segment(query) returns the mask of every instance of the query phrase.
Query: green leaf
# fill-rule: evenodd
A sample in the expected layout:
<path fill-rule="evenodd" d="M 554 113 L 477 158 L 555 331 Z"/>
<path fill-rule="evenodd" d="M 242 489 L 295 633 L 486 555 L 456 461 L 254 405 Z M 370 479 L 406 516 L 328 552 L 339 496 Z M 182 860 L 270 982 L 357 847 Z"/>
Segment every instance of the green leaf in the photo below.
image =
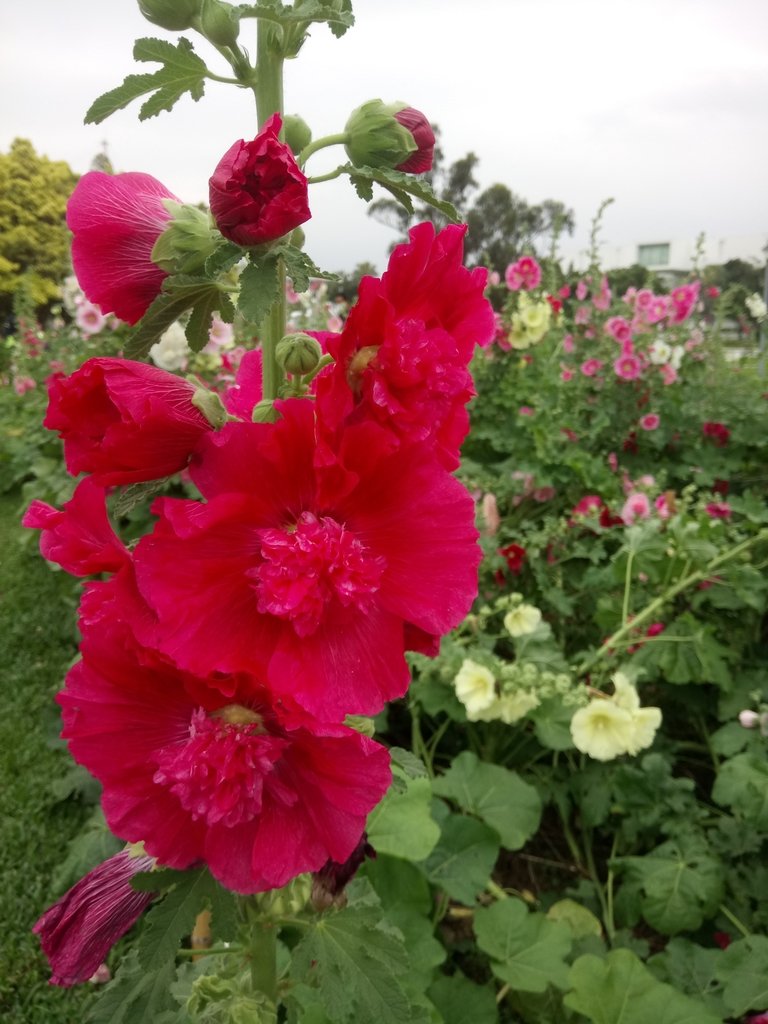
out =
<path fill-rule="evenodd" d="M 87 1019 L 90 1024 L 161 1024 L 180 1019 L 179 1009 L 170 987 L 175 978 L 175 962 L 170 960 L 149 969 L 140 966 L 136 952 L 132 950 L 124 960 L 112 981 L 105 986 L 96 1002 L 92 1007 Z"/>
<path fill-rule="evenodd" d="M 740 1016 L 750 1009 L 762 1010 L 768 1007 L 768 937 L 756 935 L 733 942 L 724 952 L 715 976 L 725 982 L 723 997 L 726 1005 L 734 1016 Z"/>
<path fill-rule="evenodd" d="M 216 287 L 205 293 L 201 297 L 194 305 L 185 329 L 185 334 L 190 347 L 195 352 L 199 351 L 208 343 L 213 314 L 220 310 L 224 321 L 231 323 L 234 316 L 234 308 L 228 296 Z"/>
<path fill-rule="evenodd" d="M 449 221 L 458 223 L 462 220 L 453 204 L 438 197 L 424 178 L 389 168 L 357 167 L 349 163 L 342 168 L 342 172 L 348 174 L 357 194 L 368 203 L 373 195 L 372 184 L 377 183 L 391 193 L 409 212 L 413 212 L 412 196 L 431 206 L 444 214 Z"/>
<path fill-rule="evenodd" d="M 723 982 L 717 980 L 717 976 L 724 953 L 721 949 L 702 947 L 683 938 L 676 938 L 669 941 L 663 952 L 653 957 L 648 965 L 655 975 L 660 976 L 660 980 L 671 983 L 673 987 L 699 1000 L 710 1011 L 722 1017 L 727 1016 L 726 1007 L 722 997 Z"/>
<path fill-rule="evenodd" d="M 139 323 L 135 332 L 125 347 L 126 355 L 132 358 L 139 358 L 146 355 L 151 347 L 161 336 L 183 313 L 199 304 L 214 303 L 214 308 L 219 308 L 224 296 L 217 284 L 208 280 L 195 278 L 190 279 L 176 276 L 166 280 L 164 291 L 156 297 Z"/>
<path fill-rule="evenodd" d="M 240 278 L 240 293 L 238 307 L 241 314 L 253 325 L 258 328 L 265 319 L 278 296 L 279 290 L 278 259 L 270 254 L 257 263 L 251 262 L 243 269 Z"/>
<path fill-rule="evenodd" d="M 302 250 L 293 245 L 285 244 L 271 251 L 270 255 L 279 254 L 284 260 L 286 272 L 291 279 L 294 291 L 301 293 L 308 289 L 312 278 L 318 278 L 334 280 L 336 275 L 321 271 L 308 255 Z"/>
<path fill-rule="evenodd" d="M 574 900 L 569 898 L 565 898 L 558 901 L 550 907 L 546 914 L 549 920 L 564 923 L 568 926 L 574 938 L 578 939 L 593 935 L 598 937 L 602 936 L 602 927 L 600 921 L 591 911 Z"/>
<path fill-rule="evenodd" d="M 670 986 L 656 980 L 651 973 L 632 952 L 620 949 L 609 953 L 605 959 L 590 955 L 578 958 L 570 970 L 569 982 L 573 990 L 565 996 L 564 1002 L 567 1007 L 582 1014 L 593 1024 L 712 1024 L 720 1024 L 721 1018 L 705 1010 L 701 1003 L 676 991 Z"/>
<path fill-rule="evenodd" d="M 431 815 L 432 786 L 428 778 L 406 780 L 404 792 L 389 791 L 369 816 L 366 828 L 369 842 L 377 851 L 413 861 L 423 861 L 431 852 L 440 838 L 440 828 Z"/>
<path fill-rule="evenodd" d="M 318 1001 L 334 1024 L 404 1024 L 414 1019 L 411 1004 L 398 979 L 408 968 L 408 954 L 399 935 L 382 921 L 380 909 L 375 906 L 357 906 L 317 918 L 293 952 L 291 975 L 294 980 L 316 988 Z"/>
<path fill-rule="evenodd" d="M 191 43 L 182 36 L 176 45 L 162 39 L 144 38 L 135 41 L 133 56 L 138 61 L 162 63 L 163 67 L 156 72 L 128 76 L 121 85 L 98 98 L 91 106 L 85 116 L 85 124 L 98 124 L 116 111 L 126 106 L 133 100 L 147 93 L 154 93 L 140 108 L 139 119 L 144 120 L 164 110 L 170 110 L 187 91 L 196 102 L 203 96 L 204 82 L 208 70 L 203 60 L 195 54 Z"/>
<path fill-rule="evenodd" d="M 440 1013 L 444 1024 L 498 1024 L 498 1009 L 494 992 L 490 987 L 476 984 L 459 972 L 450 976 L 441 977 L 428 989 L 427 994 Z"/>
<path fill-rule="evenodd" d="M 404 905 L 425 915 L 432 911 L 433 902 L 429 885 L 421 871 L 410 862 L 383 854 L 378 854 L 376 858 L 366 861 L 362 871 L 375 890 L 383 907 L 387 910 Z"/>
<path fill-rule="evenodd" d="M 234 896 L 222 888 L 205 868 L 184 873 L 161 902 L 155 904 L 146 916 L 146 926 L 139 939 L 138 950 L 139 961 L 145 969 L 174 958 L 183 937 L 192 931 L 197 915 L 206 908 L 213 911 L 212 929 L 218 938 L 227 939 L 232 937 L 236 929 Z"/>
<path fill-rule="evenodd" d="M 401 903 L 396 907 L 388 909 L 386 913 L 386 921 L 395 926 L 402 935 L 408 955 L 408 970 L 400 981 L 410 991 L 423 992 L 432 981 L 434 970 L 446 960 L 446 950 L 442 943 L 435 938 L 433 922 L 413 908 Z"/>
<path fill-rule="evenodd" d="M 450 814 L 443 825 L 439 842 L 422 866 L 428 879 L 434 884 L 440 887 L 451 897 L 467 905 L 472 905 L 475 901 L 477 894 L 487 886 L 499 852 L 499 844 L 496 831 L 477 821 L 461 815 Z"/>
<path fill-rule="evenodd" d="M 464 751 L 455 758 L 448 773 L 434 781 L 434 790 L 437 795 L 455 800 L 462 809 L 478 817 L 498 833 L 504 846 L 511 850 L 518 850 L 538 831 L 541 815 L 541 801 L 537 791 L 514 772 L 497 765 L 481 762 L 471 751 Z"/>
<path fill-rule="evenodd" d="M 206 259 L 204 267 L 205 276 L 215 277 L 229 270 L 239 262 L 245 255 L 243 248 L 230 241 L 223 241 Z"/>
<path fill-rule="evenodd" d="M 522 900 L 506 899 L 476 911 L 474 928 L 479 947 L 493 958 L 492 967 L 494 974 L 516 990 L 538 993 L 544 992 L 550 984 L 562 989 L 567 987 L 568 968 L 565 961 L 572 944 L 571 930 L 567 925 L 549 920 L 541 913 L 530 913 Z"/>
<path fill-rule="evenodd" d="M 758 829 L 768 831 L 768 762 L 763 754 L 743 753 L 733 757 L 721 766 L 713 787 L 712 796 L 717 803 L 730 807 Z"/>
<path fill-rule="evenodd" d="M 721 862 L 711 854 L 709 848 L 702 839 L 695 836 L 682 836 L 664 843 L 644 856 L 617 858 L 615 865 L 641 886 L 644 895 L 641 907 L 642 915 L 649 924 L 662 933 L 671 935 L 681 931 L 692 931 L 698 929 L 706 918 L 714 914 L 722 898 L 723 884 L 723 870 Z"/>

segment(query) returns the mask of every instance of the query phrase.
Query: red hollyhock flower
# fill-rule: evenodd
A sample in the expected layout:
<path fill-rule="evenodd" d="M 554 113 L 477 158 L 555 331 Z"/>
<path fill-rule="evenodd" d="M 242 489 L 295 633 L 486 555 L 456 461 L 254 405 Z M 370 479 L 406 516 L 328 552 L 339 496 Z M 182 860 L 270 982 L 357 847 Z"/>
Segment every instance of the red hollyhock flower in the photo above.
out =
<path fill-rule="evenodd" d="M 516 575 L 521 572 L 527 555 L 524 547 L 514 543 L 510 544 L 498 549 L 498 553 L 505 558 L 509 571 Z"/>
<path fill-rule="evenodd" d="M 63 733 L 73 756 L 103 784 L 102 806 L 111 831 L 129 841 L 144 841 L 145 849 L 165 865 L 182 869 L 203 860 L 220 883 L 238 892 L 251 893 L 281 887 L 298 874 L 321 869 L 329 859 L 342 863 L 353 853 L 363 833 L 367 815 L 382 798 L 391 781 L 388 751 L 372 740 L 344 726 L 318 723 L 287 701 L 277 701 L 249 675 L 206 677 L 185 672 L 134 644 L 128 631 L 114 626 L 86 629 L 79 662 L 71 669 L 58 700 L 63 709 Z"/>
<path fill-rule="evenodd" d="M 33 932 L 37 934 L 52 970 L 51 984 L 67 987 L 90 979 L 104 961 L 110 949 L 132 926 L 154 898 L 155 893 L 135 891 L 131 886 L 131 880 L 137 873 L 150 871 L 155 863 L 154 858 L 144 855 L 134 855 L 126 849 L 99 865 L 86 875 L 58 901 L 44 913 L 34 926 Z"/>
<path fill-rule="evenodd" d="M 705 437 L 710 438 L 717 447 L 725 447 L 728 443 L 730 436 L 730 431 L 723 423 L 712 421 L 708 421 L 702 424 L 702 432 Z"/>
<path fill-rule="evenodd" d="M 278 402 L 281 419 L 275 424 L 231 424 L 204 439 L 189 472 L 207 502 L 161 499 L 153 507 L 160 517 L 152 534 L 141 539 L 134 556 L 140 593 L 159 619 L 155 638 L 147 640 L 183 667 L 206 672 L 256 670 L 277 693 L 288 695 L 318 717 L 337 720 L 348 713 L 371 714 L 406 691 L 410 675 L 403 656 L 406 645 L 425 650 L 464 618 L 476 593 L 479 552 L 472 499 L 460 483 L 438 466 L 424 449 L 391 450 L 388 435 L 369 423 L 345 435 L 340 463 L 316 468 L 314 403 L 302 398 Z"/>
<path fill-rule="evenodd" d="M 70 501 L 64 503 L 61 511 L 37 499 L 32 502 L 22 518 L 22 526 L 41 529 L 40 550 L 44 558 L 59 565 L 70 574 L 79 576 L 118 571 L 129 559 L 129 553 L 112 529 L 107 515 L 104 489 L 95 484 L 91 478 L 85 478 L 78 484 Z"/>
<path fill-rule="evenodd" d="M 424 222 L 411 230 L 410 242 L 395 248 L 383 277 L 362 279 L 358 301 L 351 311 L 341 334 L 326 343 L 336 362 L 317 379 L 318 422 L 332 451 L 337 447 L 336 433 L 343 425 L 372 420 L 385 427 L 399 443 L 431 442 L 441 463 L 451 470 L 457 467 L 459 448 L 469 428 L 466 404 L 475 393 L 467 366 L 477 345 L 485 345 L 494 337 L 495 321 L 492 308 L 483 294 L 488 271 L 481 267 L 469 272 L 462 264 L 465 227 L 449 226 L 436 235 L 433 225 Z"/>
<path fill-rule="evenodd" d="M 137 323 L 160 292 L 167 273 L 151 261 L 151 254 L 154 246 L 172 216 L 162 203 L 166 199 L 179 200 L 151 175 L 135 172 L 113 175 L 91 170 L 80 179 L 67 205 L 67 225 L 73 233 L 72 256 L 75 273 L 85 295 L 105 313 L 111 312 L 129 324 Z"/>
<path fill-rule="evenodd" d="M 311 215 L 308 204 L 307 179 L 299 169 L 289 146 L 279 141 L 278 136 L 283 123 L 278 113 L 265 122 L 262 129 L 253 141 L 238 140 L 223 156 L 209 181 L 209 195 L 211 212 L 222 235 L 241 246 L 255 246 L 281 237 L 309 219 Z"/>
<path fill-rule="evenodd" d="M 68 471 L 74 475 L 84 472 L 92 473 L 94 481 L 106 487 L 161 478 L 183 469 L 201 437 L 212 429 L 211 424 L 191 402 L 195 389 L 193 385 L 173 374 L 152 366 L 119 358 L 94 358 L 87 361 L 69 377 L 55 376 L 49 380 L 49 404 L 44 424 L 48 429 L 57 430 L 64 443 L 64 455 Z"/>
<path fill-rule="evenodd" d="M 433 163 L 435 136 L 431 126 L 427 118 L 422 112 L 411 107 L 406 107 L 394 113 L 395 120 L 409 131 L 417 148 L 405 161 L 397 165 L 396 169 L 408 173 L 418 174 L 431 170 Z"/>

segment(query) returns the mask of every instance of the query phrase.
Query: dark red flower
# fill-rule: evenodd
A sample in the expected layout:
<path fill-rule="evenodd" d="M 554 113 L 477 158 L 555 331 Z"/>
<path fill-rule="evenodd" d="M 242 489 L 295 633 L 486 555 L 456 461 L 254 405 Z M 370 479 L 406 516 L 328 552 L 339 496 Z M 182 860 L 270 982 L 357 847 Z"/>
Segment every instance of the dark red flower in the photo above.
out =
<path fill-rule="evenodd" d="M 58 901 L 44 913 L 34 926 L 33 932 L 37 934 L 52 970 L 51 984 L 67 987 L 90 979 L 104 961 L 110 949 L 132 926 L 154 897 L 155 893 L 133 890 L 131 880 L 137 873 L 150 871 L 155 863 L 154 858 L 124 850 L 99 865 L 86 875 Z"/>
<path fill-rule="evenodd" d="M 725 447 L 728 443 L 730 436 L 730 431 L 723 423 L 712 421 L 708 421 L 702 424 L 702 432 L 705 438 L 710 438 L 717 447 Z"/>
<path fill-rule="evenodd" d="M 209 195 L 211 212 L 221 235 L 242 246 L 256 246 L 284 236 L 311 217 L 308 202 L 307 179 L 298 167 L 290 147 L 280 141 L 278 137 L 283 122 L 278 113 L 269 118 L 253 141 L 238 140 L 221 159 L 209 181 Z"/>
<path fill-rule="evenodd" d="M 498 549 L 498 552 L 506 561 L 509 571 L 516 575 L 521 572 L 526 558 L 526 549 L 518 544 L 512 543 Z"/>
<path fill-rule="evenodd" d="M 106 487 L 161 478 L 183 469 L 201 437 L 212 429 L 211 424 L 193 404 L 194 386 L 179 377 L 153 366 L 118 358 L 95 358 L 87 361 L 69 377 L 55 376 L 49 380 L 49 403 L 44 425 L 49 429 L 58 431 L 64 442 L 64 455 L 68 471 L 74 475 L 84 472 L 92 473 L 94 481 Z"/>
<path fill-rule="evenodd" d="M 151 175 L 135 172 L 113 175 L 91 170 L 80 179 L 67 205 L 67 223 L 74 236 L 72 243 L 72 257 L 75 273 L 86 297 L 100 307 L 103 313 L 111 312 L 131 325 L 137 322 L 160 292 L 167 273 L 151 261 L 152 249 L 172 216 L 162 202 L 166 199 L 179 200 Z"/>

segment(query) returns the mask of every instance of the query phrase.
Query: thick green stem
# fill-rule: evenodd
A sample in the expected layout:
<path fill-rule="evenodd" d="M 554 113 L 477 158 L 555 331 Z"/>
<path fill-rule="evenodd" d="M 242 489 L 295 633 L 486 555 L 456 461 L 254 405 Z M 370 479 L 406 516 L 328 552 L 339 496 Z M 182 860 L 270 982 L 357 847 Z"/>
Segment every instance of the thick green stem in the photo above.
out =
<path fill-rule="evenodd" d="M 250 944 L 251 964 L 251 979 L 254 990 L 265 994 L 272 1003 L 276 1005 L 277 997 L 276 933 L 273 921 L 264 921 L 252 924 Z"/>
<path fill-rule="evenodd" d="M 622 626 L 626 626 L 629 619 L 629 602 L 631 590 L 632 576 L 632 569 L 634 558 L 634 550 L 630 550 L 628 554 L 627 566 L 626 567 L 624 592 L 622 610 Z"/>
<path fill-rule="evenodd" d="M 311 141 L 300 153 L 297 159 L 302 168 L 310 156 L 321 149 L 332 146 L 346 143 L 347 139 L 347 133 L 343 132 L 324 136 L 316 140 Z"/>

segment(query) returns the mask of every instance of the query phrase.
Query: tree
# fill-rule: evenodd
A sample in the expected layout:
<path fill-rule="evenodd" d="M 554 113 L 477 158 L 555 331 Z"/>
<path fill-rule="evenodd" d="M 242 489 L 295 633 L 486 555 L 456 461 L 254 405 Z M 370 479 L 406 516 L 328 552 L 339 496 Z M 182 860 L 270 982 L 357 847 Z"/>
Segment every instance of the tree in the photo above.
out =
<path fill-rule="evenodd" d="M 66 203 L 79 177 L 65 163 L 38 156 L 29 140 L 15 139 L 8 154 L 0 154 L 0 318 L 6 319 L 13 309 L 15 297 L 23 299 L 23 304 L 42 307 L 58 297 L 60 281 L 71 271 L 69 255 L 69 235 L 65 221 Z"/>
<path fill-rule="evenodd" d="M 543 257 L 550 244 L 553 233 L 573 232 L 575 215 L 562 202 L 548 199 L 539 204 L 529 204 L 504 184 L 494 184 L 480 192 L 474 172 L 480 160 L 472 151 L 446 168 L 439 142 L 439 130 L 435 128 L 438 143 L 435 148 L 433 169 L 425 176 L 440 199 L 450 201 L 468 226 L 465 248 L 465 258 L 469 266 L 482 265 L 503 274 L 507 266 L 525 252 Z M 443 215 L 426 204 L 414 204 L 414 213 L 410 214 L 394 199 L 384 198 L 371 203 L 369 210 L 370 215 L 398 231 L 403 237 L 414 222 L 429 220 L 441 228 L 447 221 Z"/>

